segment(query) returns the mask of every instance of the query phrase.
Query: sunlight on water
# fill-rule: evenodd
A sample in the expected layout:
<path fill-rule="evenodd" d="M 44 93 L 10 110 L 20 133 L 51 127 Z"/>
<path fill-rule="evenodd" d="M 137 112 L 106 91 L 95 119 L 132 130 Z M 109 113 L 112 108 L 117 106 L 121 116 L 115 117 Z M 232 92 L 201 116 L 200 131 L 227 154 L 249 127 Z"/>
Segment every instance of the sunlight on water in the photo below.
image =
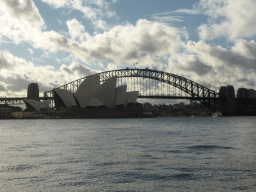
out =
<path fill-rule="evenodd" d="M 115 119 L 75 120 L 2 120 L 0 127 L 0 185 L 1 191 L 105 191 L 232 191 L 237 190 L 252 191 L 256 190 L 256 167 L 255 163 L 256 155 L 256 118 L 252 117 L 208 118 L 165 117 L 152 119 Z"/>

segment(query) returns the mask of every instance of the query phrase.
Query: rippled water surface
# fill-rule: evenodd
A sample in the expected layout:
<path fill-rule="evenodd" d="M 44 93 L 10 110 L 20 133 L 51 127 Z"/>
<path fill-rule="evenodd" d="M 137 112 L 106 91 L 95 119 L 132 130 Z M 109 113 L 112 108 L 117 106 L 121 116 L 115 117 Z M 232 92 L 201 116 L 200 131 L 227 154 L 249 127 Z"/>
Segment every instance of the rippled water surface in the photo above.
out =
<path fill-rule="evenodd" d="M 256 191 L 256 118 L 250 117 L 204 118 L 183 118 L 166 117 L 151 119 L 116 119 L 76 120 L 0 120 L 0 191 L 139 191 Z"/>

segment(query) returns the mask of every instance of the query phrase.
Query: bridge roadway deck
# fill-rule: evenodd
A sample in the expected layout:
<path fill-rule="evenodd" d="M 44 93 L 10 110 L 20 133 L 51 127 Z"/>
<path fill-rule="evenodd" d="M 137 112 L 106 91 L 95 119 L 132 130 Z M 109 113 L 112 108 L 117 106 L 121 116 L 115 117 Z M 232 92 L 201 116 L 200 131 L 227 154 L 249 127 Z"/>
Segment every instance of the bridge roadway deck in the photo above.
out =
<path fill-rule="evenodd" d="M 7 98 L 8 97 L 4 98 L 0 98 L 0 104 L 8 104 L 13 105 L 24 104 L 23 100 L 28 98 L 26 97 L 13 97 Z M 44 100 L 53 99 L 53 97 L 39 97 L 39 100 Z"/>
<path fill-rule="evenodd" d="M 224 102 L 225 98 L 218 98 L 200 97 L 194 97 L 176 96 L 155 96 L 139 95 L 138 98 L 156 99 L 178 99 L 195 100 L 216 100 L 214 101 L 219 100 L 219 101 L 223 100 Z M 0 104 L 9 104 L 13 105 L 18 104 L 24 104 L 23 100 L 28 98 L 26 97 L 11 97 L 9 98 L 0 98 Z M 256 102 L 256 99 L 248 98 L 236 98 L 236 101 L 240 101 L 241 102 L 245 101 L 252 102 Z M 39 97 L 39 100 L 43 100 L 54 99 L 54 97 Z"/>
<path fill-rule="evenodd" d="M 216 98 L 202 97 L 193 97 L 177 96 L 143 96 L 139 95 L 138 98 L 142 98 L 157 99 L 179 99 L 194 100 L 220 100 L 220 98 Z"/>
<path fill-rule="evenodd" d="M 181 99 L 198 100 L 208 100 L 209 98 L 207 97 L 192 97 L 176 96 L 151 96 L 143 95 L 139 95 L 138 98 L 142 98 L 159 99 Z M 6 101 L 17 100 L 15 101 L 27 99 L 27 97 L 13 97 L 7 98 L 7 97 L 5 98 L 0 98 L 0 102 Z M 39 97 L 39 100 L 43 100 L 54 99 L 54 97 Z M 212 100 L 219 100 L 219 98 L 210 98 Z"/>

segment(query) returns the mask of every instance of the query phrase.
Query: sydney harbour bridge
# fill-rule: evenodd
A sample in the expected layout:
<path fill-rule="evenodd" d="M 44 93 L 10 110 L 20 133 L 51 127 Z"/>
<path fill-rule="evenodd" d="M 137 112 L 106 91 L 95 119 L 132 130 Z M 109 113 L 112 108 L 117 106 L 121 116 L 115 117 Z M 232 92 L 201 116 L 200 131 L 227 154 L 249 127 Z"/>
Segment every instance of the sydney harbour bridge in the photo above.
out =
<path fill-rule="evenodd" d="M 149 69 L 128 68 L 116 70 L 108 71 L 99 73 L 100 77 L 100 80 L 102 83 L 113 76 L 117 76 L 117 86 L 127 84 L 127 91 L 139 91 L 139 95 L 138 98 L 157 99 L 183 99 L 198 100 L 209 109 L 212 111 L 216 111 L 218 107 L 218 101 L 222 98 L 219 98 L 219 93 L 208 88 L 187 78 L 170 73 Z M 82 82 L 90 76 L 87 76 L 68 83 L 55 89 L 64 89 L 70 91 L 74 93 Z M 13 104 L 21 104 L 25 98 L 17 98 L 0 98 L 0 103 Z M 53 99 L 53 90 L 48 90 L 50 91 L 45 92 L 44 97 L 39 98 L 40 100 Z"/>

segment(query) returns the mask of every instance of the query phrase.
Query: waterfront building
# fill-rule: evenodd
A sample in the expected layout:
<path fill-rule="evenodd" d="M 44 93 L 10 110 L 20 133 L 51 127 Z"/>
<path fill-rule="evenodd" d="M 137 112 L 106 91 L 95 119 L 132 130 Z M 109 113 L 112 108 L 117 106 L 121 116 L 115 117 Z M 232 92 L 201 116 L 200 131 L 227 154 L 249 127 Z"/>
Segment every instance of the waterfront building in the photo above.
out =
<path fill-rule="evenodd" d="M 117 77 L 115 76 L 113 77 L 112 77 L 107 80 L 102 84 L 99 87 L 95 92 L 93 96 L 95 98 L 102 102 L 104 105 L 111 109 L 112 108 L 114 108 L 115 100 L 116 83 Z"/>
<path fill-rule="evenodd" d="M 92 98 L 95 93 L 99 87 L 100 85 L 100 78 L 99 74 L 94 74 L 96 75 L 92 75 L 85 79 L 80 85 L 77 90 L 74 94 L 74 96 L 77 102 L 77 105 L 83 108 L 87 107 L 89 103 L 91 104 L 89 105 L 96 105 L 100 104 L 98 101 L 98 104 L 95 104 L 96 100 L 94 98 L 94 101 L 90 102 L 92 100 Z"/>
<path fill-rule="evenodd" d="M 253 89 L 251 89 L 249 90 L 250 96 L 249 98 L 256 98 L 256 91 Z"/>
<path fill-rule="evenodd" d="M 50 100 L 46 100 L 42 102 L 36 100 L 30 99 L 25 99 L 23 100 L 27 106 L 28 109 L 34 111 L 32 110 L 40 111 L 41 109 L 45 109 L 49 108 L 49 106 L 51 102 Z"/>
<path fill-rule="evenodd" d="M 220 101 L 220 103 L 219 110 L 223 113 L 225 113 L 231 115 L 235 109 L 235 94 L 234 87 L 230 85 L 226 86 L 224 86 L 220 87 L 219 92 L 219 97 L 224 99 L 225 97 L 225 100 Z"/>
<path fill-rule="evenodd" d="M 103 107 L 111 109 L 116 108 L 116 106 L 121 106 L 125 107 L 131 104 L 135 104 L 139 93 L 138 91 L 127 92 L 127 85 L 119 86 L 121 87 L 116 87 L 117 76 L 115 76 L 108 79 L 104 83 L 100 84 L 100 76 L 97 74 L 88 77 L 82 82 L 75 93 L 73 93 L 70 91 L 62 89 L 53 89 L 55 106 L 57 108 L 65 108 L 70 109 L 74 107 L 84 108 L 91 107 L 97 108 L 98 107 Z M 35 100 L 29 99 L 25 99 L 24 102 L 29 105 L 30 109 L 35 109 L 33 110 L 39 111 L 46 107 L 45 102 L 40 102 Z"/>
<path fill-rule="evenodd" d="M 117 87 L 116 90 L 116 96 L 115 105 L 118 106 L 123 106 L 123 108 L 126 104 L 127 92 L 127 85 L 122 85 L 124 86 Z"/>
<path fill-rule="evenodd" d="M 237 92 L 237 98 L 256 98 L 256 91 L 253 89 L 239 88 Z"/>
<path fill-rule="evenodd" d="M 226 97 L 231 98 L 235 98 L 235 94 L 234 87 L 230 85 L 228 85 L 226 89 Z"/>
<path fill-rule="evenodd" d="M 126 100 L 126 105 L 131 104 L 137 103 L 136 102 L 136 100 L 138 96 L 139 92 L 140 91 L 130 91 L 132 92 L 127 92 L 126 97 L 127 95 Z"/>
<path fill-rule="evenodd" d="M 71 108 L 73 106 L 77 106 L 73 93 L 67 90 L 61 89 L 55 89 L 53 90 L 54 94 L 55 107 L 58 108 L 62 108 L 60 107 L 67 108 Z"/>
<path fill-rule="evenodd" d="M 237 92 L 237 98 L 246 98 L 246 89 L 244 88 L 239 88 Z"/>
<path fill-rule="evenodd" d="M 32 83 L 28 85 L 27 96 L 28 99 L 31 99 L 39 101 L 39 91 L 38 84 L 36 83 Z"/>
<path fill-rule="evenodd" d="M 190 106 L 194 106 L 198 103 L 197 102 L 196 100 L 190 100 Z"/>
<path fill-rule="evenodd" d="M 219 97 L 221 98 L 225 98 L 226 96 L 226 91 L 227 87 L 225 86 L 221 86 L 219 90 Z"/>
<path fill-rule="evenodd" d="M 143 105 L 144 110 L 142 111 L 147 112 L 151 112 L 151 104 L 147 102 L 143 104 Z"/>

